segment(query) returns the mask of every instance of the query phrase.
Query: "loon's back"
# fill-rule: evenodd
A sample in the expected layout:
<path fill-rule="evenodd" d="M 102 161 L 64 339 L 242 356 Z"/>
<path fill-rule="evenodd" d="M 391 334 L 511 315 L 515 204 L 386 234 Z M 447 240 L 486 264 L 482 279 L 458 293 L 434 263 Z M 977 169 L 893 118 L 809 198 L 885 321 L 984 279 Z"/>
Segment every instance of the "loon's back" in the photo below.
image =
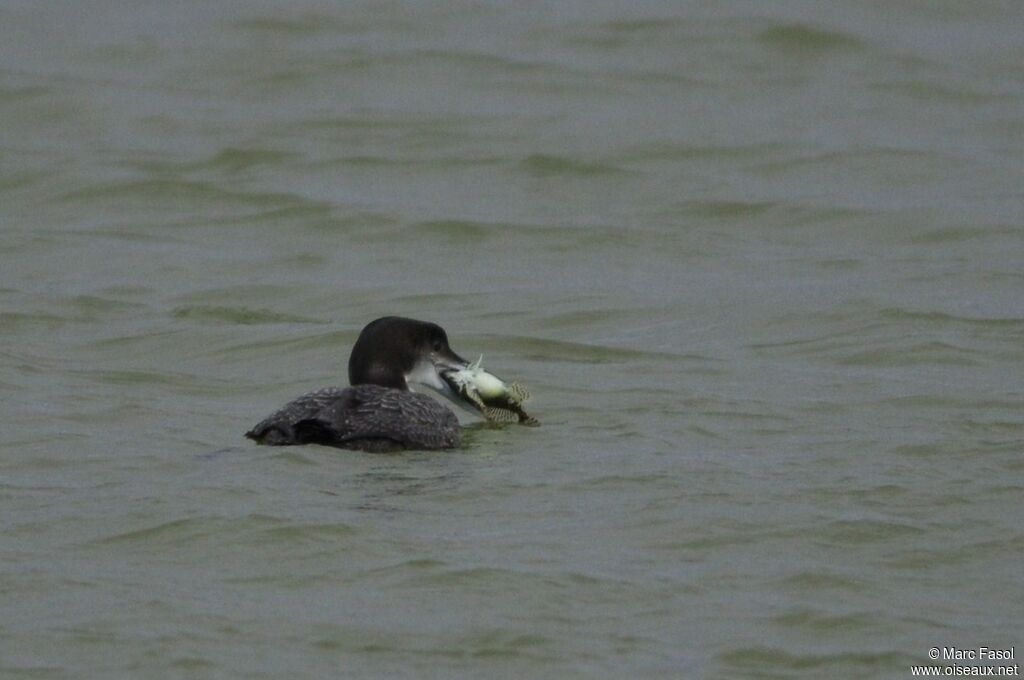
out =
<path fill-rule="evenodd" d="M 325 388 L 299 397 L 264 419 L 245 435 L 260 444 L 273 445 L 318 444 L 377 452 L 411 449 L 440 449 L 457 447 L 460 443 L 460 428 L 455 414 L 426 395 L 372 384 L 363 384 L 345 388 Z"/>

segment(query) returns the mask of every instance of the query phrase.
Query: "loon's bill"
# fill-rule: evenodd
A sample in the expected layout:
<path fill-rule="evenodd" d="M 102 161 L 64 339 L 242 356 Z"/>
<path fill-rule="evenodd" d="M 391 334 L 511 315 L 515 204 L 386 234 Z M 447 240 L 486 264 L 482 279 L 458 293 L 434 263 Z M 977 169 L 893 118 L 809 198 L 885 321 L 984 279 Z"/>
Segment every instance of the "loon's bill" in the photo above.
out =
<path fill-rule="evenodd" d="M 369 451 L 454 448 L 460 445 L 461 433 L 454 413 L 429 397 L 410 392 L 411 385 L 421 385 L 432 389 L 452 402 L 493 422 L 538 423 L 521 408 L 528 395 L 515 383 L 508 384 L 481 368 L 482 357 L 471 365 L 451 349 L 444 329 L 433 323 L 392 316 L 376 319 L 362 330 L 351 352 L 348 367 L 350 387 L 322 389 L 302 396 L 288 403 L 257 424 L 245 435 L 258 443 L 271 445 L 318 444 Z"/>

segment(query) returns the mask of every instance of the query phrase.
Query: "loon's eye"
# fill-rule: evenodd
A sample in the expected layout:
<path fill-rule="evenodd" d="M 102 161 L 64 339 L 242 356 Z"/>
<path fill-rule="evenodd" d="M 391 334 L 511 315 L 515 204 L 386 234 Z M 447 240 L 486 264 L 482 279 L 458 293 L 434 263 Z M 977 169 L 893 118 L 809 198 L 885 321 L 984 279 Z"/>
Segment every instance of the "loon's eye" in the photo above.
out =
<path fill-rule="evenodd" d="M 439 352 L 442 350 L 443 346 L 442 342 L 436 339 L 433 343 L 433 349 L 435 352 Z"/>

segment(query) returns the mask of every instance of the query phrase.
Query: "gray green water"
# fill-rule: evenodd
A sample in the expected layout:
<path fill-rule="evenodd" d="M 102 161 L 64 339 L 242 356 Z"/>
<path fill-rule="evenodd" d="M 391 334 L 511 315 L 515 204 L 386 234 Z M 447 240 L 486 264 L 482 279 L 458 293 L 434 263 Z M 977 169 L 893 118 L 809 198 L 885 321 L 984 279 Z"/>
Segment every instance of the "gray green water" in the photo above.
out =
<path fill-rule="evenodd" d="M 995 1 L 370 3 L 296 2 L 102 3 L 0 3 L 0 676 L 5 678 L 436 677 L 907 677 L 932 646 L 1024 645 L 1024 3 Z M 363 323 L 389 312 L 434 320 L 448 328 L 455 350 L 530 386 L 543 428 L 469 429 L 462 451 L 379 456 L 321 448 L 261 449 L 240 438 L 253 422 L 301 391 L 342 382 L 348 349 Z"/>

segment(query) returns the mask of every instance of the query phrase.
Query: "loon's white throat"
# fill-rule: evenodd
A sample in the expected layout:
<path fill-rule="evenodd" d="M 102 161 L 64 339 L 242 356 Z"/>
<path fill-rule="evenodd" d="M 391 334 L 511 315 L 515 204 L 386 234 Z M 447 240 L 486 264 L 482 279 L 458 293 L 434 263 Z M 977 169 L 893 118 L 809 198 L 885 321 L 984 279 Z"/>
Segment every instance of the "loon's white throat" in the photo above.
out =
<path fill-rule="evenodd" d="M 405 374 L 406 383 L 412 391 L 420 392 L 424 390 L 416 388 L 428 388 L 427 392 L 440 396 L 450 403 L 459 407 L 459 411 L 471 414 L 478 419 L 481 414 L 461 396 L 455 392 L 449 383 L 443 379 L 437 366 L 433 361 L 422 359 L 415 363 L 413 368 Z"/>

